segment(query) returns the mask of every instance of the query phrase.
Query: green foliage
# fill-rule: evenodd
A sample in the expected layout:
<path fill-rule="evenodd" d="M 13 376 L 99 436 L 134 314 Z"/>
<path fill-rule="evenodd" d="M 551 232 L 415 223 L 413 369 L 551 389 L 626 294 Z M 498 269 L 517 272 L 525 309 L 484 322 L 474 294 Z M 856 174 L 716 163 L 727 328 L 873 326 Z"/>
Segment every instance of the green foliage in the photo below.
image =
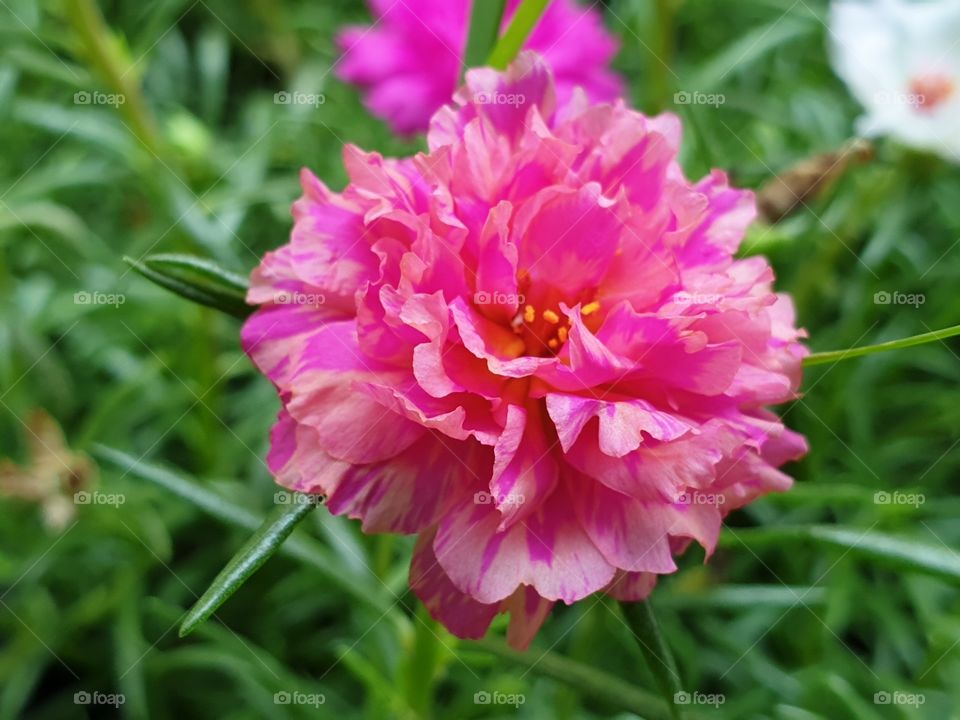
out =
<path fill-rule="evenodd" d="M 61 423 L 70 448 L 94 455 L 100 480 L 81 489 L 94 498 L 58 527 L 35 503 L 0 497 L 0 718 L 144 717 L 655 718 L 670 714 L 615 603 L 599 598 L 557 608 L 527 654 L 504 648 L 502 618 L 485 642 L 458 641 L 426 617 L 406 588 L 411 539 L 363 536 L 356 524 L 319 509 L 210 621 L 182 641 L 176 631 L 188 609 L 268 513 L 276 490 L 263 461 L 278 402 L 239 348 L 239 320 L 184 300 L 145 280 L 121 260 L 184 254 L 203 257 L 241 277 L 288 236 L 299 168 L 308 166 L 334 189 L 344 184 L 341 151 L 347 142 L 388 154 L 412 154 L 423 142 L 395 139 L 335 77 L 334 30 L 369 17 L 356 0 L 131 1 L 3 0 L 0 14 L 0 455 L 30 467 L 30 411 L 42 406 Z M 683 692 L 724 696 L 723 705 L 687 705 L 688 717 L 799 719 L 953 717 L 960 704 L 960 593 L 957 586 L 960 344 L 946 336 L 939 342 L 807 369 L 804 397 L 781 412 L 812 444 L 810 457 L 788 469 L 798 488 L 735 513 L 710 564 L 693 548 L 655 592 L 660 632 L 676 660 Z M 720 3 L 691 0 L 609 0 L 606 23 L 623 41 L 617 64 L 630 82 L 631 101 L 646 112 L 672 110 L 685 119 L 683 165 L 691 178 L 722 166 L 743 186 L 756 187 L 813 153 L 836 149 L 850 137 L 858 108 L 828 67 L 824 1 Z M 874 162 L 853 169 L 828 192 L 754 242 L 768 253 L 817 352 L 880 343 L 958 325 L 960 301 L 955 289 L 960 260 L 960 168 L 881 140 Z M 123 694 L 120 708 L 75 704 L 75 693 Z M 923 694 L 923 706 L 874 703 L 875 693 Z M 677 92 L 723 94 L 721 105 L 677 104 Z M 883 292 L 925 295 L 922 306 L 873 302 Z M 277 104 L 278 91 L 323 96 L 318 105 Z M 522 706 L 475 704 L 475 693 L 523 697 Z M 59 478 L 66 498 L 76 492 L 66 472 Z"/>

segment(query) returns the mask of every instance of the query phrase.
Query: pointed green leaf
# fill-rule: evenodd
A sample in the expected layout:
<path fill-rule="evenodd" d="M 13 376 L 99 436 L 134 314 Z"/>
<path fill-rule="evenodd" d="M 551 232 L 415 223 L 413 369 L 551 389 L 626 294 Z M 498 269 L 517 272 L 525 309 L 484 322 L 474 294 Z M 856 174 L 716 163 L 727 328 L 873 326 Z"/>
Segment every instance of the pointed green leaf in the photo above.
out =
<path fill-rule="evenodd" d="M 475 0 L 471 15 L 469 33 L 465 58 L 465 65 L 467 69 L 484 65 L 491 50 L 497 41 L 505 6 L 505 0 Z"/>
<path fill-rule="evenodd" d="M 199 483 L 185 478 L 165 468 L 149 463 L 112 448 L 98 444 L 93 446 L 93 455 L 120 468 L 125 472 L 151 483 L 185 500 L 212 517 L 234 526 L 254 532 L 260 525 L 262 519 L 225 497 L 211 491 Z M 351 597 L 356 602 L 367 607 L 378 616 L 388 614 L 396 621 L 402 623 L 407 619 L 396 610 L 394 600 L 379 583 L 372 584 L 369 577 L 357 573 L 337 560 L 328 550 L 310 536 L 290 537 L 281 547 L 280 552 L 321 574 L 330 584 Z"/>
<path fill-rule="evenodd" d="M 208 589 L 187 614 L 180 627 L 180 637 L 186 637 L 209 618 L 249 577 L 277 552 L 284 541 L 296 527 L 318 505 L 315 497 L 292 492 L 293 504 L 278 506 L 265 520 L 261 526 L 219 574 Z"/>
<path fill-rule="evenodd" d="M 679 674 L 671 651 L 662 634 L 650 603 L 646 600 L 639 602 L 620 602 L 622 611 L 652 674 L 660 692 L 671 711 L 673 718 L 680 718 L 676 698 L 682 691 Z"/>
<path fill-rule="evenodd" d="M 501 70 L 505 70 L 516 57 L 548 6 L 550 0 L 524 0 L 514 15 L 510 24 L 493 49 L 488 60 L 488 65 Z M 477 6 L 483 4 L 480 0 L 476 1 Z"/>
<path fill-rule="evenodd" d="M 170 254 L 155 254 L 139 260 L 124 256 L 124 261 L 140 274 L 160 286 L 194 302 L 214 308 L 239 318 L 246 318 L 254 310 L 244 302 L 248 285 L 245 277 L 226 270 L 203 258 L 188 255 Z"/>
<path fill-rule="evenodd" d="M 666 704 L 656 696 L 636 686 L 604 671 L 549 651 L 533 650 L 522 652 L 515 651 L 500 640 L 483 639 L 457 645 L 458 654 L 465 654 L 471 649 L 482 650 L 536 674 L 555 679 L 567 686 L 576 688 L 586 695 L 615 707 L 621 707 L 647 720 L 665 720 L 671 716 Z"/>
<path fill-rule="evenodd" d="M 855 556 L 865 557 L 895 568 L 910 570 L 936 576 L 955 583 L 960 582 L 960 555 L 945 546 L 911 538 L 894 536 L 859 528 L 830 525 L 814 525 L 790 527 L 770 527 L 751 529 L 737 529 L 725 528 L 721 534 L 720 545 L 726 547 L 756 547 L 774 545 L 789 545 L 801 540 L 840 548 Z"/>

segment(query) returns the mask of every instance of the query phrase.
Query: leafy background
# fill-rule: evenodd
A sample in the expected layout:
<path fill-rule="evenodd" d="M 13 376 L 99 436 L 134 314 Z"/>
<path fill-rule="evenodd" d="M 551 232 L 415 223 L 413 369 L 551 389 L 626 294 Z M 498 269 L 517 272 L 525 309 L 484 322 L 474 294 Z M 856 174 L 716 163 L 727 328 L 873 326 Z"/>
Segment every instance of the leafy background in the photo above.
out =
<path fill-rule="evenodd" d="M 47 475 L 61 485 L 45 490 L 48 508 L 58 495 L 71 499 L 62 527 L 46 522 L 39 503 L 0 497 L 0 718 L 148 717 L 657 718 L 668 712 L 615 605 L 599 597 L 556 610 L 527 655 L 505 651 L 499 623 L 484 643 L 460 642 L 428 620 L 404 586 L 410 539 L 361 536 L 356 524 L 320 513 L 194 636 L 178 640 L 176 623 L 274 502 L 274 487 L 262 460 L 278 402 L 239 350 L 237 321 L 166 294 L 129 271 L 120 258 L 159 251 L 200 253 L 245 274 L 263 252 L 286 241 L 299 167 L 308 165 L 335 188 L 346 182 L 339 157 L 344 142 L 406 155 L 421 145 L 392 139 L 384 125 L 366 115 L 355 91 L 335 81 L 333 34 L 344 22 L 369 20 L 361 2 L 288 0 L 99 0 L 0 0 L 0 452 L 39 478 L 45 459 L 27 424 L 40 407 L 61 423 L 70 449 L 93 455 L 99 472 L 79 471 L 84 462 L 61 450 Z M 960 703 L 958 470 L 960 343 L 949 341 L 809 370 L 803 400 L 783 409 L 788 423 L 809 437 L 814 451 L 789 471 L 799 480 L 795 492 L 762 500 L 733 516 L 709 566 L 692 550 L 676 575 L 662 581 L 653 602 L 688 693 L 723 694 L 724 704 L 684 706 L 694 718 L 956 718 Z M 715 166 L 728 168 L 740 184 L 755 188 L 812 153 L 836 149 L 850 136 L 858 108 L 828 66 L 825 3 L 814 0 L 735 2 L 611 0 L 603 7 L 610 29 L 623 39 L 617 65 L 631 81 L 631 100 L 645 112 L 676 111 L 685 119 L 684 166 L 695 177 Z M 815 350 L 893 339 L 955 324 L 960 316 L 960 174 L 957 167 L 880 141 L 873 162 L 852 169 L 829 191 L 776 227 L 753 232 L 777 268 L 780 288 L 794 293 Z M 76 488 L 123 496 L 123 505 L 74 505 Z M 75 704 L 77 692 L 123 693 L 121 708 Z M 277 105 L 274 92 L 323 93 L 320 107 Z M 76 103 L 75 92 L 126 93 L 120 107 Z M 718 106 L 676 104 L 678 90 L 724 94 Z M 878 291 L 925 294 L 921 306 L 874 303 Z M 474 704 L 475 692 L 523 694 L 520 706 Z M 324 694 L 323 706 L 275 704 L 277 693 Z M 923 504 L 878 504 L 875 492 L 923 493 Z M 922 693 L 922 706 L 877 703 L 874 693 Z M 78 303 L 75 292 L 120 293 L 119 306 Z M 126 459 L 94 454 L 96 443 L 119 449 Z"/>

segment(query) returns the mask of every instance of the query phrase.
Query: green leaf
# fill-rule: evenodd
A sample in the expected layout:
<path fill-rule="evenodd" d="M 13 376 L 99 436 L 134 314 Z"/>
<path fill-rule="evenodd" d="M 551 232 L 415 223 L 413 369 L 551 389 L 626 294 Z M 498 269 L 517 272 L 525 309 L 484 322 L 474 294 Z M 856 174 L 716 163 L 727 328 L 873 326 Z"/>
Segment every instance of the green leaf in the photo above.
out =
<path fill-rule="evenodd" d="M 618 706 L 648 720 L 665 720 L 670 717 L 670 712 L 660 699 L 628 682 L 590 666 L 548 651 L 532 650 L 525 652 L 514 651 L 501 641 L 485 639 L 458 645 L 462 655 L 470 648 L 479 649 L 524 668 L 531 672 L 558 680 L 565 685 L 613 706 Z"/>
<path fill-rule="evenodd" d="M 124 256 L 124 261 L 140 274 L 158 285 L 194 302 L 214 308 L 239 318 L 246 318 L 254 309 L 246 304 L 245 297 L 248 284 L 244 277 L 221 268 L 208 260 L 190 255 L 156 254 L 138 260 Z"/>
<path fill-rule="evenodd" d="M 209 515 L 231 525 L 250 531 L 256 531 L 262 520 L 246 509 L 192 481 L 186 479 L 164 468 L 145 462 L 123 452 L 101 445 L 93 445 L 93 455 L 116 466 L 125 472 L 151 483 L 185 500 Z M 397 622 L 405 624 L 406 618 L 396 610 L 395 604 L 381 586 L 370 584 L 370 577 L 360 575 L 339 561 L 313 538 L 305 537 L 290 537 L 281 547 L 281 553 L 320 573 L 330 584 L 351 597 L 357 603 L 368 608 L 378 616 L 388 614 Z"/>
<path fill-rule="evenodd" d="M 488 64 L 493 67 L 502 70 L 506 69 L 516 57 L 549 4 L 550 0 L 524 0 L 516 12 L 509 26 L 497 43 L 490 54 Z M 481 4 L 480 0 L 476 4 Z"/>
<path fill-rule="evenodd" d="M 856 528 L 833 525 L 815 525 L 811 526 L 777 527 L 733 530 L 727 527 L 721 534 L 720 543 L 722 547 L 785 545 L 802 540 L 844 549 L 853 555 L 875 560 L 894 568 L 910 570 L 939 577 L 954 583 L 960 583 L 960 555 L 942 545 L 936 545 L 910 538 L 898 537 Z"/>
<path fill-rule="evenodd" d="M 278 506 L 265 520 L 259 529 L 244 545 L 219 574 L 208 589 L 190 610 L 180 626 L 179 637 L 186 637 L 209 618 L 247 579 L 278 551 L 283 542 L 317 505 L 316 497 L 292 493 L 293 504 Z"/>
<path fill-rule="evenodd" d="M 506 0 L 474 0 L 470 22 L 470 26 L 465 57 L 465 65 L 467 69 L 484 65 L 489 54 L 497 41 L 505 6 Z"/>
<path fill-rule="evenodd" d="M 646 600 L 639 602 L 621 602 L 620 606 L 658 687 L 674 718 L 681 717 L 674 697 L 682 692 L 679 674 L 671 651 L 662 634 L 650 603 Z"/>
<path fill-rule="evenodd" d="M 829 363 L 835 363 L 840 361 L 914 346 L 943 340 L 960 334 L 960 324 L 951 327 L 906 338 L 882 343 L 843 350 L 814 353 L 803 359 L 804 366 L 810 366 Z"/>

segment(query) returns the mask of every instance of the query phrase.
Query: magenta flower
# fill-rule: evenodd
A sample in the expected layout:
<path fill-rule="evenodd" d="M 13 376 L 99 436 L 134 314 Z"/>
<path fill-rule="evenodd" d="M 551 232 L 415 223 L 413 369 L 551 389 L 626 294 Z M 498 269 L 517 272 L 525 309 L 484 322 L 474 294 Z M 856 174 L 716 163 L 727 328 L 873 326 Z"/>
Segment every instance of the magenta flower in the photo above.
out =
<path fill-rule="evenodd" d="M 497 613 L 510 612 L 509 642 L 526 648 L 556 601 L 572 603 L 600 590 L 625 601 L 643 599 L 691 540 L 713 552 L 724 514 L 765 493 L 788 489 L 792 480 L 776 468 L 806 452 L 805 439 L 787 429 L 766 406 L 796 398 L 804 349 L 789 298 L 771 291 L 773 273 L 764 258 L 733 259 L 755 210 L 752 193 L 731 188 L 720 171 L 691 184 L 675 161 L 682 128 L 676 116 L 645 117 L 622 104 L 592 106 L 581 92 L 559 109 L 549 69 L 536 54 L 524 53 L 505 75 L 484 68 L 468 72 L 466 87 L 432 119 L 428 153 L 399 161 L 347 146 L 344 156 L 351 183 L 336 194 L 305 169 L 290 243 L 267 255 L 253 274 L 248 301 L 261 306 L 242 329 L 245 350 L 277 387 L 283 404 L 267 460 L 280 485 L 326 496 L 329 511 L 362 520 L 365 532 L 419 533 L 410 584 L 432 614 L 460 637 L 481 637 Z M 494 96 L 526 98 L 523 104 L 476 103 Z"/>
<path fill-rule="evenodd" d="M 395 132 L 406 135 L 426 131 L 431 115 L 450 100 L 462 71 L 472 0 L 368 0 L 376 20 L 372 27 L 349 27 L 339 34 L 338 43 L 344 52 L 337 67 L 338 77 L 363 88 L 368 110 L 389 123 Z M 592 101 L 610 101 L 622 96 L 623 88 L 620 77 L 606 69 L 619 43 L 604 29 L 600 12 L 580 6 L 576 0 L 553 0 L 525 45 L 544 56 L 554 69 L 560 103 L 565 103 L 576 86 L 583 87 Z M 510 18 L 521 0 L 508 0 L 506 18 Z"/>

